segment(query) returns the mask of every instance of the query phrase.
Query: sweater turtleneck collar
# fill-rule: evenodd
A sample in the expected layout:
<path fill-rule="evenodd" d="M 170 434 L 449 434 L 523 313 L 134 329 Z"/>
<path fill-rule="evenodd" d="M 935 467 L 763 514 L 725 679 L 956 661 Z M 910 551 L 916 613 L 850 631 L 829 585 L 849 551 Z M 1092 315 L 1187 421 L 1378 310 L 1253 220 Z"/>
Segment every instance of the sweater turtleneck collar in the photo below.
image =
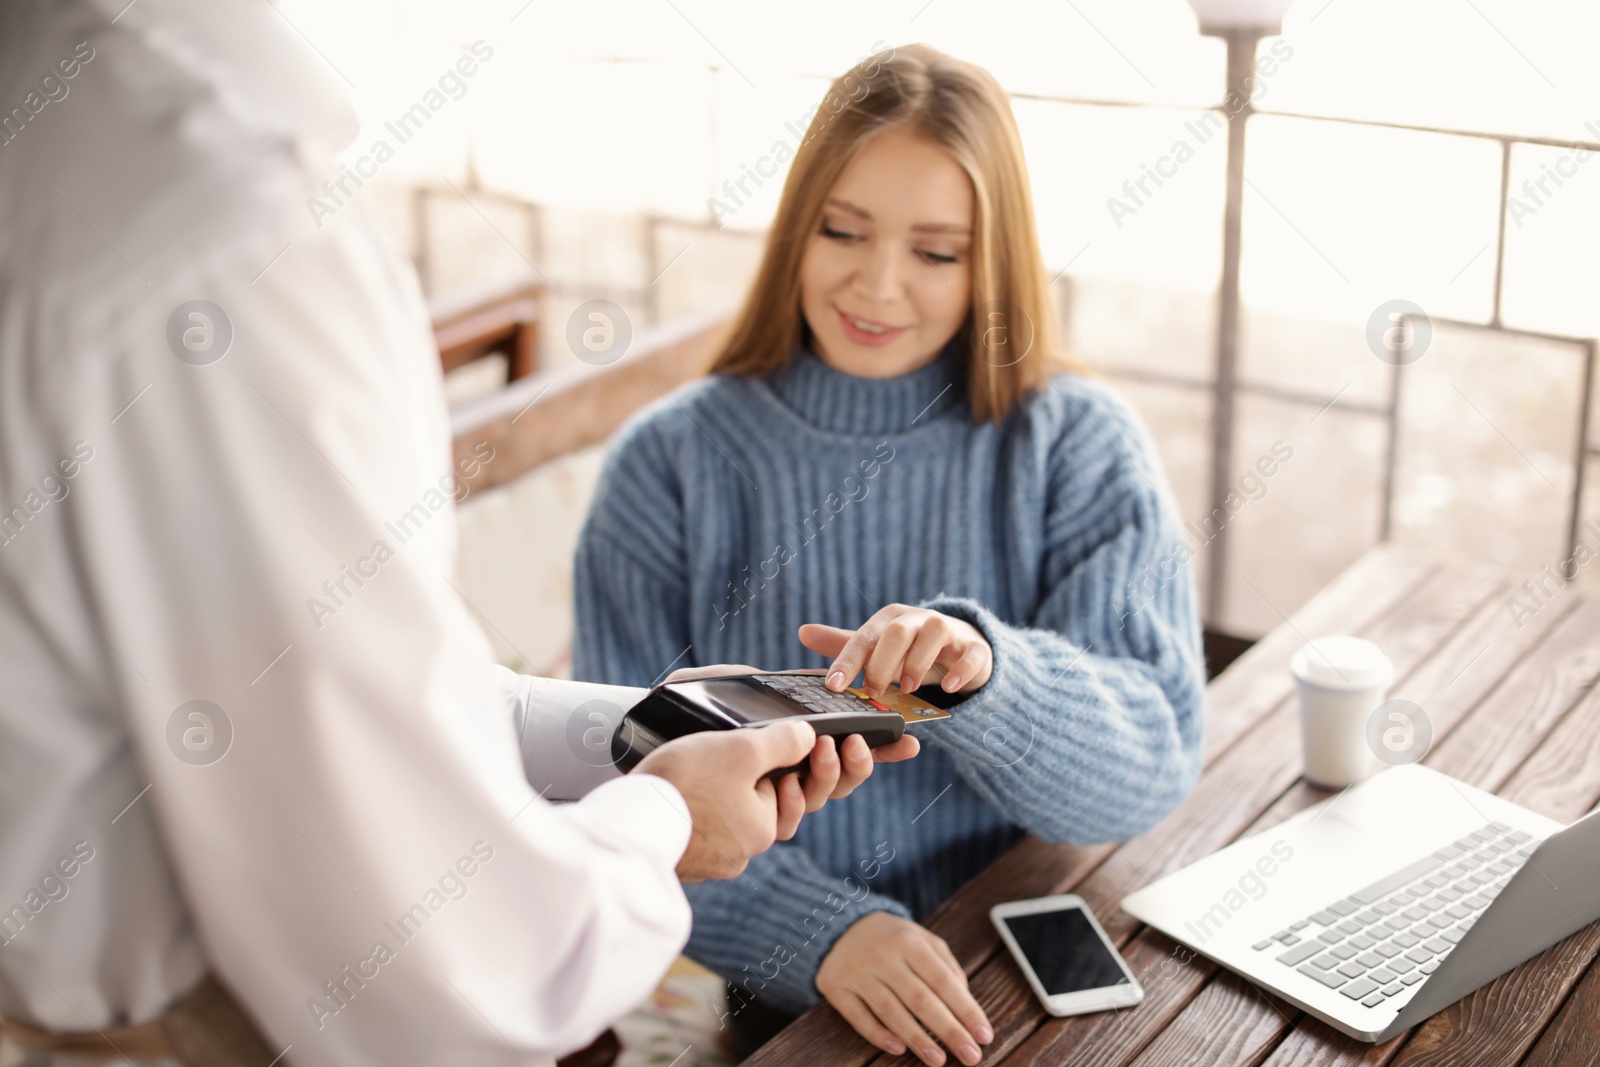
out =
<path fill-rule="evenodd" d="M 788 366 L 768 380 L 776 396 L 806 422 L 826 432 L 857 435 L 897 434 L 924 424 L 962 403 L 966 394 L 958 334 L 931 364 L 892 378 L 868 378 L 847 373 L 828 366 L 804 344 L 798 346 Z"/>

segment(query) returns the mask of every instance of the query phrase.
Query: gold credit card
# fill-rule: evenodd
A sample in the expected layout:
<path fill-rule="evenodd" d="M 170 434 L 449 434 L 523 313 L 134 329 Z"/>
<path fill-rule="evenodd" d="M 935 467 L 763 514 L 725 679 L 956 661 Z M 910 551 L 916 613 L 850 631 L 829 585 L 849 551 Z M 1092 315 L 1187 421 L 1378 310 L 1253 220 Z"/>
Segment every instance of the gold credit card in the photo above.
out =
<path fill-rule="evenodd" d="M 847 688 L 842 692 L 851 694 L 877 710 L 899 713 L 908 726 L 950 717 L 950 712 L 935 706 L 911 693 L 905 692 L 892 682 L 880 697 L 871 697 L 865 689 L 857 687 Z"/>

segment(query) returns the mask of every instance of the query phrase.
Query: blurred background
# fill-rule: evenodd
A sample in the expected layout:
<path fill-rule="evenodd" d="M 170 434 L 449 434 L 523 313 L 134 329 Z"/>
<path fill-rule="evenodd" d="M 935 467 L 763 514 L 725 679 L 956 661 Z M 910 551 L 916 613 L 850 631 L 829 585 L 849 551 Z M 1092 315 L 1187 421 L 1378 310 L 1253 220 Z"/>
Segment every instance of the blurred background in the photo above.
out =
<path fill-rule="evenodd" d="M 1075 353 L 1125 392 L 1152 427 L 1192 537 L 1212 643 L 1237 647 L 1276 625 L 1369 547 L 1388 539 L 1489 561 L 1531 581 L 1560 571 L 1579 543 L 1600 550 L 1592 394 L 1600 305 L 1600 112 L 1600 6 L 1575 0 L 1300 0 L 1050 0 L 911 0 L 754 6 L 729 0 L 659 0 L 557 5 L 544 0 L 378 0 L 338 5 L 285 0 L 275 6 L 343 79 L 364 125 L 346 160 L 353 168 L 382 139 L 395 152 L 356 193 L 411 255 L 432 304 L 460 441 L 509 424 L 538 440 L 500 458 L 494 486 L 477 488 L 461 507 L 460 585 L 508 665 L 557 676 L 568 671 L 571 554 L 610 430 L 631 411 L 701 370 L 753 273 L 791 154 L 833 78 L 873 51 L 921 40 L 988 68 L 1013 95 L 1059 310 Z M 716 987 L 686 970 L 661 988 L 651 1022 L 619 1025 L 635 1063 L 695 1045 L 714 1063 L 714 1029 L 674 1011 Z M 572 343 L 599 305 L 629 337 L 624 358 L 597 360 Z M 1398 305 L 1416 344 L 1407 352 L 1375 342 Z M 1251 109 L 1227 106 L 1228 86 L 1253 70 Z M 1275 447 L 1293 452 L 1269 479 L 1246 476 Z M 463 53 L 479 58 L 472 76 L 439 81 Z M 1599 567 L 1571 567 L 1581 585 L 1600 588 Z M 1240 169 L 1229 182 L 1229 111 Z"/>
<path fill-rule="evenodd" d="M 1248 640 L 1271 628 L 1372 544 L 1390 538 L 1485 559 L 1532 578 L 1569 556 L 1583 520 L 1600 517 L 1589 412 L 1594 340 L 1600 329 L 1600 166 L 1585 148 L 1600 148 L 1600 8 L 1577 0 L 1306 0 L 1287 6 L 1278 35 L 1242 43 L 1246 63 L 1258 58 L 1241 182 L 1237 336 L 1219 359 L 1219 294 L 1225 264 L 1227 41 L 1201 33 L 1196 10 L 1182 0 L 824 2 L 759 8 L 718 0 L 641 0 L 580 6 L 521 0 L 435 4 L 398 0 L 332 5 L 284 0 L 277 7 L 341 76 L 364 122 L 350 164 L 382 138 L 397 151 L 358 192 L 412 256 L 441 321 L 518 297 L 526 325 L 524 371 L 542 382 L 578 365 L 566 329 L 580 303 L 605 298 L 626 313 L 636 348 L 698 328 L 735 308 L 755 267 L 791 152 L 832 79 L 872 51 L 920 40 L 987 67 L 1013 94 L 1060 312 L 1077 355 L 1119 385 L 1152 426 L 1195 544 L 1208 628 Z M 603 449 L 602 432 L 465 501 L 460 579 L 508 664 L 560 674 L 567 660 L 570 554 Z M 1396 299 L 1423 309 L 1433 328 L 1425 355 L 1403 368 L 1375 356 L 1366 334 L 1375 310 Z M 1282 440 L 1294 456 L 1214 532 L 1218 495 Z M 452 402 L 466 406 L 505 386 L 509 359 L 494 353 L 451 371 Z M 394 126 L 476 42 L 493 53 L 423 122 Z"/>

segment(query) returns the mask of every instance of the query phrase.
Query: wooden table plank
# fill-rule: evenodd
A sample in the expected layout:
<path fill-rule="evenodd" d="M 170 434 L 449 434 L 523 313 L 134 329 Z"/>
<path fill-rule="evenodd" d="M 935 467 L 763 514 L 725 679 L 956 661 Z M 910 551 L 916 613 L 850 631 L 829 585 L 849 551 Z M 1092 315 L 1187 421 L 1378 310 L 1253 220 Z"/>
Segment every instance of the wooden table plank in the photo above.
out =
<path fill-rule="evenodd" d="M 1596 685 L 1543 740 L 1535 751 L 1518 769 L 1501 794 L 1513 798 L 1521 805 L 1553 819 L 1569 823 L 1593 810 L 1595 796 L 1600 793 L 1600 726 L 1600 685 Z"/>
<path fill-rule="evenodd" d="M 1524 1067 L 1569 1067 L 1573 1065 L 1600 1063 L 1600 967 L 1592 965 L 1576 990 L 1569 998 L 1524 1062 Z"/>
<path fill-rule="evenodd" d="M 1413 550 L 1387 545 L 1371 551 L 1292 616 L 1293 627 L 1272 632 L 1238 660 L 1208 688 L 1207 759 L 1211 760 L 1258 720 L 1283 703 L 1293 690 L 1286 666 L 1301 641 L 1295 630 L 1312 637 L 1347 631 L 1353 620 L 1367 624 L 1400 605 L 1421 583 L 1442 570 L 1435 559 Z M 1000 901 L 1069 890 L 1112 853 L 1110 844 L 1078 848 L 1048 844 L 1031 838 L 1020 843 L 933 913 L 925 924 L 945 939 L 970 975 L 993 958 L 999 946 L 987 916 L 988 907 Z M 745 1062 L 751 1067 L 826 1062 L 832 1067 L 864 1067 L 876 1053 L 825 1001 L 810 1010 Z"/>
<path fill-rule="evenodd" d="M 1466 781 L 1504 781 L 1600 676 L 1600 598 L 1584 597 L 1576 609 L 1566 615 L 1534 654 L 1508 674 L 1499 688 L 1488 700 L 1490 714 L 1477 714 L 1428 755 L 1426 762 L 1440 771 Z"/>
<path fill-rule="evenodd" d="M 1175 1019 L 1217 968 L 1215 964 L 1153 929 L 1146 928 L 1121 950 L 1145 990 L 1145 1000 L 1134 1008 L 1059 1019 L 1047 1019 L 1004 1061 L 1011 1064 L 1042 1063 L 1059 1064 L 1070 1063 L 1077 1067 L 1104 1067 L 1124 1063 Z M 984 1062 L 1001 1062 L 997 1056 Z"/>
<path fill-rule="evenodd" d="M 1298 1010 L 1281 1007 L 1271 997 L 1233 973 L 1222 971 L 1199 995 L 1179 1018 L 1165 1028 L 1134 1062 L 1135 1067 L 1154 1067 L 1165 1064 L 1181 1064 L 1185 1067 L 1229 1067 L 1259 1064 Z"/>

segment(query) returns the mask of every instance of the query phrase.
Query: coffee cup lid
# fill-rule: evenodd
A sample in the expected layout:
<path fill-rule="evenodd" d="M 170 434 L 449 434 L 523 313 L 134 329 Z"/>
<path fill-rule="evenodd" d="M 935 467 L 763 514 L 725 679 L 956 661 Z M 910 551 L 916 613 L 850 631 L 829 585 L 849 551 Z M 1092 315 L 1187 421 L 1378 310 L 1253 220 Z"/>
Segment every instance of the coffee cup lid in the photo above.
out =
<path fill-rule="evenodd" d="M 1353 690 L 1386 687 L 1393 681 L 1394 667 L 1388 657 L 1372 642 L 1352 636 L 1327 636 L 1311 640 L 1292 656 L 1290 667 L 1295 677 L 1304 682 L 1323 688 L 1339 690 Z"/>

